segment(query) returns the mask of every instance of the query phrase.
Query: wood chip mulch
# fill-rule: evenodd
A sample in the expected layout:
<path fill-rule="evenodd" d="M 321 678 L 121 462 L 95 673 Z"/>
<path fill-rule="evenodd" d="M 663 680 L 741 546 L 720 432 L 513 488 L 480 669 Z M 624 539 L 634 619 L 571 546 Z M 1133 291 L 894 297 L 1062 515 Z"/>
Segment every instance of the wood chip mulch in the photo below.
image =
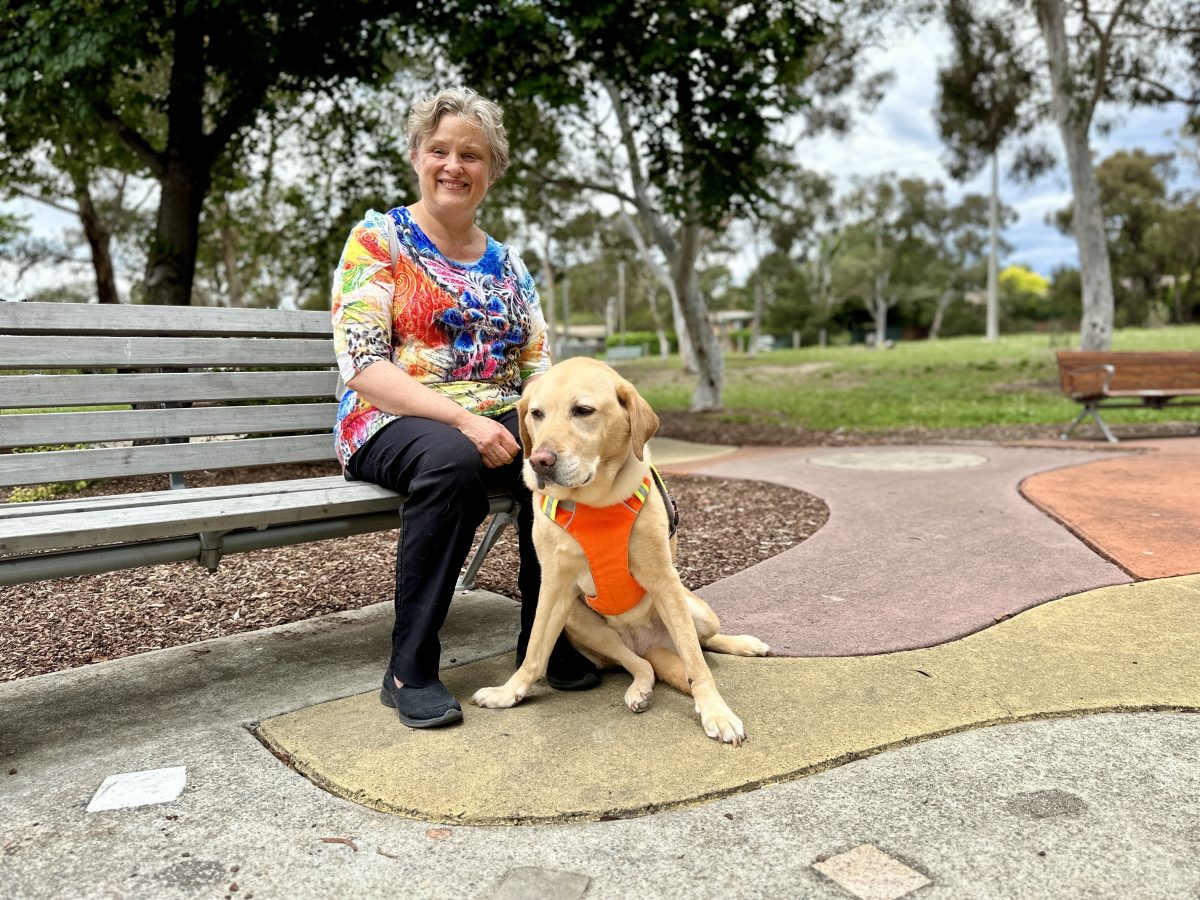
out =
<path fill-rule="evenodd" d="M 193 563 L 175 563 L 0 589 L 0 681 L 8 681 L 144 652 L 277 625 L 391 600 L 397 532 L 392 531 L 229 556 L 214 575 Z M 673 476 L 668 484 L 682 511 L 678 567 L 685 585 L 697 589 L 798 544 L 822 526 L 829 512 L 820 498 L 776 485 L 693 476 Z M 510 528 L 489 556 L 477 579 L 476 587 L 516 598 L 517 547 Z M 282 467 L 271 476 L 282 479 L 331 473 L 311 467 Z M 240 472 L 202 474 L 189 483 L 197 486 L 236 480 Z M 128 481 L 93 485 L 84 494 L 116 493 L 135 489 Z M 167 485 L 149 479 L 139 489 L 162 489 Z"/>

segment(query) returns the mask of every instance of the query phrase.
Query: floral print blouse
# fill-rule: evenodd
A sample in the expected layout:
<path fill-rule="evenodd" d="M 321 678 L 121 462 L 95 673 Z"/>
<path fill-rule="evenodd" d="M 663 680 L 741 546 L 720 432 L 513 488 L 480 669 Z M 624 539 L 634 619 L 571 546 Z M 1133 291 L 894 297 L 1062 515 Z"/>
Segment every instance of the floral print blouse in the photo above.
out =
<path fill-rule="evenodd" d="M 431 389 L 445 394 L 473 413 L 495 417 L 515 407 L 524 380 L 550 367 L 545 323 L 533 279 L 515 253 L 488 235 L 485 255 L 469 265 L 445 258 L 413 220 L 405 207 L 382 214 L 371 210 L 351 232 L 343 252 L 333 288 L 332 311 L 335 352 L 343 383 L 376 361 L 388 360 Z M 342 465 L 382 427 L 397 417 L 374 407 L 350 388 L 342 389 L 335 432 L 336 451 Z"/>

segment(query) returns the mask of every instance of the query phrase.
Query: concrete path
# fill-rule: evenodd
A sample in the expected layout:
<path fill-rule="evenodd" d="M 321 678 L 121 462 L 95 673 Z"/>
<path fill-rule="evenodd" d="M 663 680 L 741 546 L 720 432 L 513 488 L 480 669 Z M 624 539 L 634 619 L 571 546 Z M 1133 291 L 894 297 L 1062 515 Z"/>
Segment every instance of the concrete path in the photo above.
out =
<path fill-rule="evenodd" d="M 801 547 L 706 591 L 728 623 L 743 616 L 735 596 L 784 637 L 788 653 L 849 658 L 717 659 L 713 669 L 752 735 L 743 748 L 720 747 L 704 738 L 686 700 L 660 685 L 653 709 L 637 717 L 619 705 L 624 675 L 609 675 L 600 690 L 576 696 L 547 691 L 510 712 L 470 710 L 464 726 L 422 737 L 397 726 L 373 698 L 391 622 L 387 605 L 0 685 L 0 892 L 6 897 L 586 897 L 1187 897 L 1200 895 L 1200 718 L 1195 697 L 1199 578 L 1139 582 L 1020 498 L 1018 485 L 1033 475 L 1097 461 L 1095 454 L 1043 448 L 924 447 L 879 468 L 885 448 L 728 454 L 705 470 L 742 469 L 823 496 L 833 510 L 829 526 Z M 422 821 L 368 808 L 387 789 L 440 779 L 444 797 L 486 795 L 505 766 L 531 786 L 525 805 L 565 812 L 635 818 L 519 825 L 459 825 L 445 808 Z M 443 634 L 449 681 L 493 680 L 509 668 L 518 607 L 504 598 L 471 593 L 457 601 Z M 106 778 L 146 770 L 186 775 L 181 794 L 158 804 L 87 812 Z M 337 797 L 288 767 L 347 766 L 366 745 L 393 768 L 377 770 L 374 784 L 339 780 Z M 889 655 L 852 655 L 836 647 L 886 645 L 877 616 L 905 634 Z M 758 602 L 770 591 L 792 605 L 792 634 Z M 845 598 L 808 615 L 794 591 L 834 593 Z M 905 544 L 928 544 L 920 564 L 886 578 L 874 573 L 903 564 Z M 273 730 L 291 759 L 273 757 L 254 736 Z M 554 786 L 582 800 L 552 807 Z M 1200 485 L 1175 482 L 1165 496 L 1200 491 Z M 1083 710 L 1154 709 L 1078 716 Z M 873 630 L 855 646 L 854 626 Z"/>

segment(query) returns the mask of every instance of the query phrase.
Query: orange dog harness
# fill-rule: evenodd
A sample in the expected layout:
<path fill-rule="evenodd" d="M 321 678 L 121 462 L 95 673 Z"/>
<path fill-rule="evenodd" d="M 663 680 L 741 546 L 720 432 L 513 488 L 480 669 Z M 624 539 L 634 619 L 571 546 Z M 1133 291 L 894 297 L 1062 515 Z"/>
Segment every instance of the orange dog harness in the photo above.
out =
<path fill-rule="evenodd" d="M 584 599 L 591 608 L 602 615 L 619 615 L 633 609 L 642 599 L 646 592 L 629 571 L 629 542 L 632 528 L 651 490 L 651 479 L 647 475 L 632 496 L 623 501 L 607 507 L 597 507 L 557 500 L 543 494 L 539 500 L 542 511 L 577 540 L 584 550 L 596 588 L 596 595 Z M 655 479 L 666 497 L 662 483 L 655 472 Z M 668 503 L 668 517 L 672 518 L 672 504 Z"/>

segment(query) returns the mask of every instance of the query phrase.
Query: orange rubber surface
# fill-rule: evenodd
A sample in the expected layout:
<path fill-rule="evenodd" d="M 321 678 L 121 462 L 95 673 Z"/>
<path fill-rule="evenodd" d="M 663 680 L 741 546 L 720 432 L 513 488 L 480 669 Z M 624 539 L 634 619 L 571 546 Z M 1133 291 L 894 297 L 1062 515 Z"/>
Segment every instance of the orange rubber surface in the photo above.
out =
<path fill-rule="evenodd" d="M 1200 573 L 1200 438 L 1175 438 L 1130 442 L 1127 446 L 1144 452 L 1031 475 L 1022 483 L 1022 493 L 1034 504 L 1064 524 L 1087 543 L 1137 578 L 1149 579 Z"/>

